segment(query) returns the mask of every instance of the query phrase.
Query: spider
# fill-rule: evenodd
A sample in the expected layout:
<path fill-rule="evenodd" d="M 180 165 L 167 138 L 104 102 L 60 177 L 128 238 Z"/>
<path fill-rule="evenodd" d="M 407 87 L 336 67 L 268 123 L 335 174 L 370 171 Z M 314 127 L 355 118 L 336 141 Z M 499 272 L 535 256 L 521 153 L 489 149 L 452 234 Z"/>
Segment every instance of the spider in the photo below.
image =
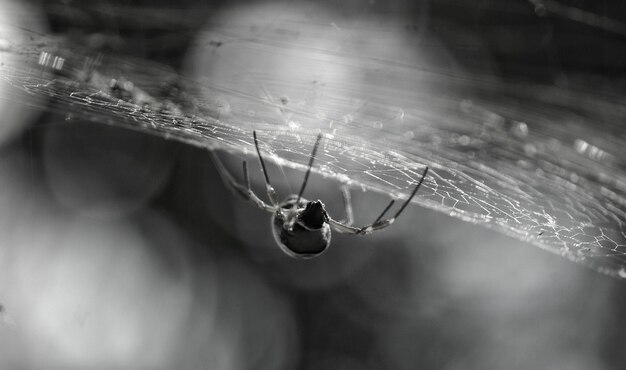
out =
<path fill-rule="evenodd" d="M 318 135 L 311 154 L 303 182 L 297 195 L 292 194 L 279 203 L 275 190 L 270 182 L 264 161 L 259 148 L 256 130 L 253 135 L 256 150 L 264 177 L 269 204 L 260 199 L 251 189 L 248 172 L 247 161 L 243 161 L 244 186 L 238 183 L 225 167 L 215 152 L 211 151 L 217 168 L 223 180 L 236 192 L 262 210 L 272 213 L 271 221 L 274 238 L 281 249 L 290 257 L 306 259 L 318 256 L 329 247 L 331 239 L 331 229 L 343 234 L 364 235 L 388 227 L 398 218 L 418 191 L 428 171 L 427 165 L 419 181 L 408 198 L 393 217 L 382 219 L 396 200 L 391 200 L 374 222 L 362 227 L 352 227 L 352 209 L 348 191 L 344 188 L 342 192 L 346 216 L 346 221 L 337 221 L 328 214 L 321 200 L 310 201 L 302 197 L 305 189 L 322 135 Z"/>

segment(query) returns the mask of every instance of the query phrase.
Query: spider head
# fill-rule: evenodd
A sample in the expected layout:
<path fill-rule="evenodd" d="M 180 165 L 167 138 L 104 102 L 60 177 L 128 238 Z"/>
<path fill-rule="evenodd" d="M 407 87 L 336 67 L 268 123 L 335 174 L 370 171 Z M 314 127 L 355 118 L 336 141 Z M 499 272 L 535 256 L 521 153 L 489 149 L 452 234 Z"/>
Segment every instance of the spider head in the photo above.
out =
<path fill-rule="evenodd" d="M 326 250 L 330 244 L 331 236 L 331 231 L 328 223 L 329 217 L 322 202 L 318 200 L 316 201 L 307 201 L 302 199 L 296 204 L 298 198 L 292 196 L 287 199 L 272 217 L 273 233 L 276 241 L 284 252 L 293 257 L 298 258 L 311 258 L 317 256 Z"/>

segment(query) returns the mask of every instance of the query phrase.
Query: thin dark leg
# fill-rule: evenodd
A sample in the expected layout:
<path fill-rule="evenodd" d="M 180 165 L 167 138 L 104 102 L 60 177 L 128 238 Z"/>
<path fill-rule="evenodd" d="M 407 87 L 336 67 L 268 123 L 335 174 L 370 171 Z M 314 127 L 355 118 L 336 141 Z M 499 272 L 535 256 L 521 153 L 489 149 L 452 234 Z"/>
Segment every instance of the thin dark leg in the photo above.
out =
<path fill-rule="evenodd" d="M 266 187 L 267 194 L 273 206 L 277 206 L 278 202 L 275 190 L 273 188 L 270 182 L 267 170 L 262 156 L 259 148 L 257 136 L 256 131 L 253 131 L 254 142 L 255 146 L 261 165 L 263 174 L 265 179 Z"/>
<path fill-rule="evenodd" d="M 246 187 L 239 184 L 236 181 L 224 166 L 215 151 L 216 150 L 211 150 L 210 152 L 213 158 L 214 162 L 222 180 L 235 191 L 245 199 L 251 201 L 259 208 L 273 213 L 276 209 L 273 205 L 269 205 L 265 203 L 252 192 L 248 178 L 247 170 L 247 166 L 244 161 L 244 176 L 246 179 Z"/>
<path fill-rule="evenodd" d="M 254 142 L 255 146 L 261 165 L 263 174 L 265 179 L 266 185 L 270 185 L 270 181 L 268 175 L 264 161 L 259 149 L 257 136 L 256 131 L 253 131 Z"/>
<path fill-rule="evenodd" d="M 395 202 L 395 200 L 391 200 L 390 202 L 378 217 L 374 222 L 374 224 L 378 223 L 384 216 L 387 212 L 393 205 Z"/>
<path fill-rule="evenodd" d="M 322 133 L 319 133 L 316 139 L 310 158 L 307 170 L 305 174 L 305 177 L 300 190 L 298 194 L 298 196 L 296 204 L 298 204 L 301 198 L 309 178 L 310 173 L 316 154 L 318 147 L 322 137 Z"/>
<path fill-rule="evenodd" d="M 418 191 L 423 181 L 426 176 L 429 169 L 428 165 L 424 171 L 421 178 L 420 179 L 418 184 L 414 189 L 412 193 L 408 199 L 404 203 L 398 211 L 393 218 L 395 219 L 399 217 L 399 216 L 404 210 Z"/>
<path fill-rule="evenodd" d="M 404 210 L 418 191 L 423 181 L 427 174 L 429 168 L 426 167 L 417 185 L 407 200 L 403 204 L 393 217 L 386 219 L 382 218 L 395 202 L 392 200 L 377 219 L 371 224 L 359 228 L 344 224 L 331 218 L 329 222 L 331 226 L 335 230 L 342 233 L 365 235 L 377 230 L 385 228 L 392 224 Z"/>

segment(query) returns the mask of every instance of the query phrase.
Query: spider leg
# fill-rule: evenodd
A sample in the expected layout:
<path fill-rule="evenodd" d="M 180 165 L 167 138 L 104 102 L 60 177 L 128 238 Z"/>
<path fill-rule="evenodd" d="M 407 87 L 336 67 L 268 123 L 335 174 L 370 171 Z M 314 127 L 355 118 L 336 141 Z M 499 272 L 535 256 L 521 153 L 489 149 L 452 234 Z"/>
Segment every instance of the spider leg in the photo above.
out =
<path fill-rule="evenodd" d="M 254 142 L 256 150 L 261 166 L 265 181 L 267 194 L 270 201 L 274 207 L 278 207 L 278 201 L 275 189 L 271 185 L 269 178 L 264 161 L 259 148 L 257 136 L 256 131 L 253 131 Z"/>
<path fill-rule="evenodd" d="M 262 200 L 251 190 L 247 168 L 247 163 L 245 160 L 243 163 L 244 181 L 245 179 L 246 186 L 239 184 L 228 171 L 223 164 L 214 150 L 210 151 L 217 169 L 224 183 L 245 199 L 250 201 L 260 209 L 270 212 L 273 212 L 277 209 L 273 206 L 267 204 Z"/>
<path fill-rule="evenodd" d="M 330 217 L 329 218 L 329 223 L 333 230 L 343 234 L 363 234 L 359 232 L 361 229 L 343 223 L 339 221 L 335 220 Z"/>
<path fill-rule="evenodd" d="M 371 232 L 385 228 L 392 224 L 404 210 L 418 191 L 429 169 L 427 166 L 418 183 L 409 197 L 403 204 L 393 217 L 385 219 L 382 219 L 386 213 L 394 203 L 393 199 L 373 223 L 359 228 L 344 224 L 331 218 L 328 223 L 338 232 L 342 233 L 363 235 L 371 233 Z"/>
<path fill-rule="evenodd" d="M 339 221 L 342 223 L 349 226 L 352 225 L 353 221 L 353 211 L 351 203 L 351 196 L 348 187 L 344 185 L 344 186 L 341 187 L 342 195 L 344 205 L 345 215 L 346 216 L 345 220 Z"/>
<path fill-rule="evenodd" d="M 311 170 L 317 151 L 322 135 L 323 134 L 319 133 L 316 138 L 316 140 L 311 154 L 310 157 L 307 170 L 297 198 L 296 204 L 298 204 L 303 194 L 308 181 L 308 180 Z"/>
<path fill-rule="evenodd" d="M 367 225 L 360 228 L 344 224 L 342 222 L 329 218 L 329 223 L 332 228 L 339 233 L 348 234 L 366 235 L 376 230 L 382 229 L 392 224 L 395 220 L 394 218 L 390 218 Z"/>
<path fill-rule="evenodd" d="M 384 209 L 374 222 L 374 224 L 378 223 L 384 216 L 387 212 L 393 205 L 395 202 L 395 200 L 391 200 L 390 202 Z"/>

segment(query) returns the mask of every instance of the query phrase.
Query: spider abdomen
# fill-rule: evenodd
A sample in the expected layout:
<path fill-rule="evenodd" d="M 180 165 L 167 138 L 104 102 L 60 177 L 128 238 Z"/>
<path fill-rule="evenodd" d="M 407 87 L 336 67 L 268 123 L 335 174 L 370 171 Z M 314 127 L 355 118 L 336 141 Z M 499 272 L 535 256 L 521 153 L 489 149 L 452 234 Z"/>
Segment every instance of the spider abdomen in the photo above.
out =
<path fill-rule="evenodd" d="M 328 216 L 325 210 L 323 203 L 319 201 L 305 202 L 303 208 L 297 208 L 295 204 L 295 199 L 289 198 L 283 203 L 283 207 L 273 215 L 272 220 L 273 233 L 276 241 L 284 252 L 292 257 L 299 258 L 311 258 L 317 256 L 326 250 L 330 244 L 331 238 L 331 231 L 328 221 Z"/>

